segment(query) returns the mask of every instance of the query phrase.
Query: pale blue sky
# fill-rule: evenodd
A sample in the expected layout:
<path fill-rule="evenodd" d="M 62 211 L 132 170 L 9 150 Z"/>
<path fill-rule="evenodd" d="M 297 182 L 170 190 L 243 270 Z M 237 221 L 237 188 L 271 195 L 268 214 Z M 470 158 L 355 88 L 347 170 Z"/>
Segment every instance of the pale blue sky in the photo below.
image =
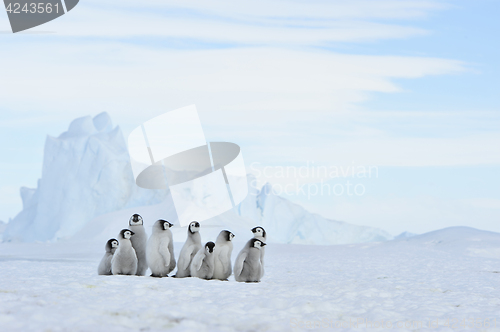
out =
<path fill-rule="evenodd" d="M 500 47 L 498 40 L 500 4 L 494 1 L 288 1 L 224 2 L 184 1 L 181 7 L 173 2 L 151 0 L 139 2 L 125 1 L 106 3 L 84 0 L 68 15 L 31 31 L 51 33 L 0 34 L 0 139 L 0 220 L 7 220 L 20 210 L 19 186 L 35 187 L 41 172 L 45 135 L 59 135 L 75 117 L 108 111 L 126 135 L 139 123 L 163 112 L 194 103 L 198 108 L 208 139 L 233 141 L 241 145 L 247 165 L 257 161 L 261 166 L 305 165 L 308 160 L 324 165 L 377 165 L 380 177 L 363 181 L 367 193 L 361 197 L 334 197 L 326 195 L 311 198 L 293 195 L 289 198 L 329 218 L 384 228 L 394 234 L 407 230 L 419 233 L 453 225 L 468 225 L 500 232 L 500 100 L 498 96 Z M 10 28 L 5 13 L 0 12 L 0 32 Z M 294 179 L 266 179 L 277 184 L 294 183 Z"/>

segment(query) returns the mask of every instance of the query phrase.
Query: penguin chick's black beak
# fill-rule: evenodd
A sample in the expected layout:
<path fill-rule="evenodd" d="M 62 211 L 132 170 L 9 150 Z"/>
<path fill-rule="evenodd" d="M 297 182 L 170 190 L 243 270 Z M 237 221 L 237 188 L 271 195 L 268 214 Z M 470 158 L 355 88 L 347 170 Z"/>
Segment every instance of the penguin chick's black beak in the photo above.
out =
<path fill-rule="evenodd" d="M 261 246 L 266 246 L 267 244 L 266 243 L 262 243 Z"/>
<path fill-rule="evenodd" d="M 129 232 L 131 232 L 131 236 L 133 236 L 135 233 L 131 231 Z"/>

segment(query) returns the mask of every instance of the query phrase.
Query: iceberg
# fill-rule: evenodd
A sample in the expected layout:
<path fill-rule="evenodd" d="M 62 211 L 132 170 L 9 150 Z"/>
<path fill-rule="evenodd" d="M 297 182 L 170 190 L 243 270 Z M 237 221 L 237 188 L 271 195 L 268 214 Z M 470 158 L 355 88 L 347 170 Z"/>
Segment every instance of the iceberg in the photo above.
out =
<path fill-rule="evenodd" d="M 72 121 L 67 131 L 56 137 L 47 136 L 44 148 L 42 175 L 36 189 L 20 188 L 23 210 L 9 222 L 3 235 L 3 241 L 51 241 L 71 237 L 89 221 L 97 216 L 127 207 L 158 203 L 164 199 L 166 191 L 141 189 L 134 184 L 126 143 L 119 126 L 113 127 L 109 114 L 101 113 L 93 118 L 89 116 L 79 118 Z"/>

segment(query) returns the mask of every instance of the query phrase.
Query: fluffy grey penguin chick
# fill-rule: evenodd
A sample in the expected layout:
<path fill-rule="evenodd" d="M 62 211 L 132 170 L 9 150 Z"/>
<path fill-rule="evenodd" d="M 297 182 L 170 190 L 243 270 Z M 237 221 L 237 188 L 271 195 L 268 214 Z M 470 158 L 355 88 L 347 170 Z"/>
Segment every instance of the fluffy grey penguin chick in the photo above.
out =
<path fill-rule="evenodd" d="M 267 244 L 256 238 L 254 238 L 249 241 L 251 246 L 248 248 L 245 246 L 241 251 L 237 257 L 235 264 L 234 270 L 235 280 L 241 282 L 260 282 L 262 273 L 262 265 L 260 261 L 260 250 Z"/>
<path fill-rule="evenodd" d="M 105 246 L 105 253 L 98 267 L 98 274 L 101 275 L 112 275 L 111 268 L 111 262 L 113 255 L 115 252 L 118 246 L 118 240 L 117 240 L 113 238 L 113 239 L 108 240 Z"/>
<path fill-rule="evenodd" d="M 213 279 L 226 280 L 228 279 L 232 272 L 231 257 L 233 246 L 232 239 L 234 238 L 234 234 L 227 230 L 222 230 L 218 236 L 215 244 L 214 257 L 214 270 Z"/>
<path fill-rule="evenodd" d="M 137 271 L 136 275 L 141 276 L 145 275 L 148 266 L 146 258 L 146 254 L 147 236 L 143 224 L 143 220 L 141 216 L 135 213 L 129 220 L 129 229 L 135 233 L 131 240 L 132 245 L 136 252 L 138 263 Z"/>
<path fill-rule="evenodd" d="M 152 233 L 147 243 L 146 253 L 147 263 L 152 272 L 151 276 L 156 277 L 165 277 L 175 268 L 176 264 L 174 253 L 172 234 L 169 228 L 173 226 L 173 224 L 167 221 L 159 219 L 154 225 Z"/>
<path fill-rule="evenodd" d="M 266 232 L 263 227 L 259 226 L 256 226 L 251 230 L 254 236 L 254 238 L 261 240 L 261 242 L 266 243 L 267 237 Z M 265 248 L 261 246 L 260 255 L 260 261 L 262 266 L 260 279 L 264 276 L 264 264 Z M 245 247 L 250 248 L 251 243 L 250 245 L 251 240 L 250 240 L 246 243 Z"/>
<path fill-rule="evenodd" d="M 196 277 L 209 280 L 212 279 L 214 271 L 214 252 L 215 242 L 207 242 L 204 247 L 199 250 L 193 259 L 190 266 L 190 272 L 192 277 Z"/>
<path fill-rule="evenodd" d="M 187 232 L 187 239 L 181 250 L 178 260 L 177 269 L 176 275 L 174 277 L 180 278 L 187 277 L 191 277 L 190 267 L 192 260 L 196 254 L 202 247 L 201 241 L 201 237 L 199 232 L 200 228 L 199 222 L 194 221 L 189 224 Z"/>
<path fill-rule="evenodd" d="M 113 275 L 135 275 L 137 271 L 137 265 L 138 263 L 136 253 L 131 243 L 130 239 L 134 234 L 131 230 L 127 229 L 123 229 L 119 234 L 118 239 L 119 243 L 118 247 L 113 255 L 111 262 L 112 272 Z"/>

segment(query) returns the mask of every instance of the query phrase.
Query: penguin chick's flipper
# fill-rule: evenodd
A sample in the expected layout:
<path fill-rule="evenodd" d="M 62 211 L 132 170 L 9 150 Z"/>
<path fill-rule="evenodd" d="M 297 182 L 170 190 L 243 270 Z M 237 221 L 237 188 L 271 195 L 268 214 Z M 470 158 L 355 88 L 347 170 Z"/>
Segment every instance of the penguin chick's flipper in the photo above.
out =
<path fill-rule="evenodd" d="M 243 268 L 244 262 L 247 256 L 247 253 L 240 253 L 237 258 L 233 272 L 235 276 L 239 276 L 241 273 Z"/>
<path fill-rule="evenodd" d="M 185 259 L 181 261 L 178 267 L 178 269 L 182 271 L 186 270 L 189 266 L 189 265 L 196 254 L 198 252 L 195 252 L 196 246 L 192 245 L 194 246 L 190 246 L 186 251 L 186 255 L 188 255 L 190 256 L 190 260 Z"/>

